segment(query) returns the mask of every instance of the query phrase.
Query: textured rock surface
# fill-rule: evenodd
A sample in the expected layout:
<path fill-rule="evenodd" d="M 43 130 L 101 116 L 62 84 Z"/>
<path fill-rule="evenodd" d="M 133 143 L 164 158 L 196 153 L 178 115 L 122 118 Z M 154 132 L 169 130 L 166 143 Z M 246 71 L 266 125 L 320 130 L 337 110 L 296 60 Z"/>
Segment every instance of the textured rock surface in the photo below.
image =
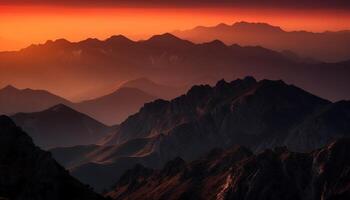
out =
<path fill-rule="evenodd" d="M 104 199 L 96 194 L 90 189 L 69 175 L 69 172 L 62 167 L 51 157 L 50 153 L 43 151 L 34 145 L 30 137 L 12 122 L 11 119 L 5 116 L 0 116 L 0 197 L 5 199 L 16 200 L 80 200 L 84 199 L 89 200 L 93 200 Z"/>
<path fill-rule="evenodd" d="M 67 167 L 71 169 L 73 175 L 98 189 L 107 188 L 121 175 L 122 171 L 133 166 L 129 164 L 139 163 L 152 168 L 160 168 L 168 161 L 178 156 L 189 162 L 205 154 L 214 148 L 219 147 L 225 148 L 234 145 L 243 145 L 254 151 L 258 151 L 279 146 L 286 146 L 294 151 L 308 151 L 321 147 L 337 138 L 349 136 L 350 128 L 348 124 L 350 110 L 348 101 L 333 103 L 315 96 L 292 85 L 288 85 L 281 81 L 271 81 L 267 80 L 257 81 L 251 77 L 230 82 L 220 81 L 213 87 L 206 85 L 194 86 L 184 95 L 170 101 L 158 100 L 147 104 L 136 114 L 131 116 L 119 126 L 115 134 L 105 139 L 105 145 L 97 148 L 92 152 L 79 154 L 85 158 L 83 162 L 70 162 Z M 61 158 L 60 151 L 54 153 Z M 105 173 L 109 170 L 113 173 Z M 74 163 L 74 168 L 70 165 Z"/>
<path fill-rule="evenodd" d="M 350 199 L 350 153 L 350 139 L 341 139 L 321 149 L 308 153 L 293 153 L 284 148 L 276 148 L 272 150 L 267 150 L 255 155 L 245 148 L 237 147 L 225 151 L 219 150 L 214 150 L 205 158 L 186 164 L 178 158 L 170 162 L 161 170 L 151 170 L 138 165 L 124 174 L 116 185 L 114 190 L 106 195 L 116 199 L 151 199 L 155 200 L 162 199 L 234 199 L 257 200 L 265 199 L 272 200 L 288 199 L 293 200 Z"/>

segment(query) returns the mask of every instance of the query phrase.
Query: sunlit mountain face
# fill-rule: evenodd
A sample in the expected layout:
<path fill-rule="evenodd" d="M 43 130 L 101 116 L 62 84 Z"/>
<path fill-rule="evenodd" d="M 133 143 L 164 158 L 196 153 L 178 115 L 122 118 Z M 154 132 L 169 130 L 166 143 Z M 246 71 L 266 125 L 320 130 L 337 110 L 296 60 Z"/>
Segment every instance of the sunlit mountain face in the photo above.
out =
<path fill-rule="evenodd" d="M 279 0 L 146 0 L 0 0 L 0 200 L 95 200 L 122 200 L 126 199 L 145 200 L 184 200 L 189 199 L 212 200 L 278 200 L 282 199 L 299 200 L 350 200 L 350 65 L 350 1 L 302 0 L 297 1 Z"/>

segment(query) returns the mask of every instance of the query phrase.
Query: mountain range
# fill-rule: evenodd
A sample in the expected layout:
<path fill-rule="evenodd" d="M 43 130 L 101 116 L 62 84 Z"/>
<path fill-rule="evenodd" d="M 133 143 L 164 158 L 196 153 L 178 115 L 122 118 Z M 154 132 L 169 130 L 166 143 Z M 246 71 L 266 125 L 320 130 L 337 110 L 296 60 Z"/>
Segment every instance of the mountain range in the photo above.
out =
<path fill-rule="evenodd" d="M 282 79 L 288 83 L 297 85 L 317 95 L 334 101 L 344 99 L 349 99 L 349 61 L 335 63 L 315 62 L 305 61 L 289 54 L 282 53 L 256 46 L 225 45 L 222 41 L 216 40 L 205 43 L 197 44 L 179 38 L 167 33 L 160 35 L 156 35 L 147 40 L 141 41 L 133 41 L 123 36 L 114 36 L 103 41 L 95 39 L 89 39 L 78 42 L 70 42 L 64 39 L 49 41 L 44 44 L 33 45 L 20 51 L 0 53 L 0 84 L 9 83 L 21 87 L 42 88 L 64 97 L 69 98 L 108 85 L 117 84 L 140 77 L 146 77 L 160 84 L 178 87 L 200 83 L 206 83 L 214 79 L 218 80 L 222 78 L 231 79 L 252 75 L 259 79 Z M 298 45 L 303 45 L 308 46 L 306 42 L 298 42 Z"/>
<path fill-rule="evenodd" d="M 31 113 L 18 113 L 12 116 L 13 121 L 32 137 L 35 144 L 45 149 L 48 149 L 56 147 L 65 147 L 79 145 L 84 145 L 93 144 L 107 135 L 111 133 L 114 129 L 103 124 L 84 114 L 78 112 L 63 104 L 58 104 L 43 111 Z"/>
<path fill-rule="evenodd" d="M 19 128 L 13 122 L 9 117 L 4 116 L 0 116 L 0 171 L 0 199 L 23 200 L 75 200 L 79 199 L 100 200 L 104 199 L 103 197 L 93 192 L 88 186 L 81 183 L 77 180 L 70 176 L 69 172 L 59 165 L 52 157 L 50 153 L 42 150 L 34 145 L 30 137 Z"/>
<path fill-rule="evenodd" d="M 69 104 L 70 102 L 63 98 L 46 91 L 42 90 L 25 89 L 21 90 L 10 85 L 0 89 L 0 114 L 5 114 L 9 115 L 14 114 L 20 112 L 32 112 L 41 111 L 55 105 L 60 104 Z"/>
<path fill-rule="evenodd" d="M 94 118 L 97 120 L 109 125 L 115 125 L 125 120 L 130 115 L 135 113 L 146 103 L 159 98 L 141 90 L 142 89 L 158 94 L 164 97 L 169 97 L 182 93 L 183 89 L 173 88 L 169 86 L 165 86 L 159 85 L 147 79 L 138 79 L 131 82 L 127 82 L 118 89 L 106 95 L 92 99 L 74 103 L 44 90 L 18 89 L 12 86 L 8 86 L 0 90 L 0 113 L 8 115 L 13 115 L 19 113 L 26 113 L 41 112 L 57 105 L 61 105 L 61 109 L 65 105 Z M 53 112 L 52 117 L 56 116 L 57 112 Z M 31 117 L 32 113 L 28 115 Z M 23 125 L 24 122 L 19 124 Z M 49 126 L 48 123 L 45 127 Z M 131 87 L 127 87 L 128 84 Z M 25 114 L 21 114 L 22 117 Z"/>
<path fill-rule="evenodd" d="M 320 149 L 307 153 L 297 153 L 289 151 L 284 147 L 264 151 L 256 154 L 243 147 L 234 147 L 227 150 L 217 149 L 213 150 L 206 156 L 200 159 L 186 164 L 181 158 L 176 158 L 168 163 L 160 170 L 151 169 L 138 165 L 124 174 L 115 186 L 113 190 L 106 195 L 116 200 L 129 199 L 139 200 L 148 199 L 158 200 L 163 199 L 175 200 L 180 199 L 218 199 L 222 200 L 229 199 L 262 200 L 260 199 L 277 200 L 283 199 L 288 200 L 331 199 L 348 199 L 350 195 L 349 181 L 350 177 L 349 168 L 350 164 L 349 147 L 350 139 L 340 139 Z"/>
<path fill-rule="evenodd" d="M 290 50 L 304 57 L 308 57 L 323 61 L 332 62 L 337 62 L 347 60 L 350 58 L 350 30 L 333 32 L 329 31 L 317 33 L 304 31 L 286 31 L 277 26 L 273 26 L 269 24 L 263 23 L 238 22 L 231 25 L 229 25 L 222 23 L 212 27 L 207 27 L 199 26 L 189 30 L 172 32 L 178 37 L 195 42 L 209 42 L 213 40 L 218 39 L 230 45 L 235 44 L 246 46 L 261 46 L 278 51 Z"/>
<path fill-rule="evenodd" d="M 331 102 L 311 94 L 293 85 L 286 84 L 282 81 L 263 80 L 259 81 L 251 77 L 228 82 L 221 80 L 215 86 L 203 85 L 194 86 L 185 94 L 170 101 L 160 100 L 145 104 L 139 111 L 120 124 L 114 134 L 109 135 L 98 145 L 83 146 L 71 148 L 58 148 L 52 150 L 53 156 L 76 177 L 83 182 L 90 184 L 98 191 L 108 188 L 128 169 L 138 163 L 151 168 L 162 168 L 169 160 L 180 157 L 187 161 L 195 160 L 216 147 L 226 148 L 235 145 L 243 145 L 256 152 L 279 146 L 286 146 L 293 151 L 304 152 L 318 148 L 340 137 L 349 137 L 350 101 Z M 64 155 L 75 155 L 68 157 Z"/>

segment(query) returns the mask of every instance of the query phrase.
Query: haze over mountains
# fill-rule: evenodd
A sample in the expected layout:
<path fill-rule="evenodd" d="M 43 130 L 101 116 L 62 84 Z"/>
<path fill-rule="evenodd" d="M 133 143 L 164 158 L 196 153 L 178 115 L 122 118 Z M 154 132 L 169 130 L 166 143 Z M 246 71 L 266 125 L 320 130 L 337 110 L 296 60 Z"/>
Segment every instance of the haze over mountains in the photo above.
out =
<path fill-rule="evenodd" d="M 0 199 L 23 200 L 75 200 L 79 199 L 100 200 L 105 199 L 92 191 L 92 190 L 69 175 L 69 173 L 54 160 L 49 153 L 42 150 L 34 145 L 30 137 L 14 124 L 9 117 L 4 116 L 0 116 L 0 164 L 1 168 L 0 173 Z"/>
<path fill-rule="evenodd" d="M 158 83 L 177 87 L 208 82 L 214 79 L 218 80 L 222 78 L 231 79 L 248 75 L 252 75 L 259 79 L 267 78 L 272 79 L 282 79 L 289 83 L 295 84 L 317 95 L 333 100 L 349 99 L 349 61 L 334 63 L 325 63 L 301 62 L 286 55 L 260 47 L 244 47 L 236 45 L 225 45 L 217 40 L 208 43 L 196 44 L 176 37 L 170 34 L 152 36 L 149 40 L 134 42 L 122 36 L 114 36 L 104 41 L 89 39 L 79 42 L 73 43 L 63 39 L 52 41 L 39 45 L 33 45 L 18 52 L 0 52 L 0 77 L 3 83 L 11 83 L 21 87 L 44 88 L 62 96 L 71 98 L 83 93 L 108 85 L 120 83 L 140 77 L 146 77 Z"/>
<path fill-rule="evenodd" d="M 59 104 L 46 110 L 32 113 L 18 113 L 12 116 L 11 117 L 18 126 L 19 126 L 32 137 L 35 144 L 45 149 L 48 149 L 56 147 L 65 147 L 79 145 L 84 145 L 93 144 L 112 132 L 112 128 L 107 126 L 84 114 L 78 112 L 67 106 L 62 104 Z"/>
<path fill-rule="evenodd" d="M 229 45 L 236 44 L 247 46 L 260 46 L 278 51 L 289 50 L 294 52 L 304 57 L 310 57 L 318 60 L 330 62 L 337 62 L 347 60 L 350 58 L 350 30 L 334 32 L 329 31 L 317 33 L 302 31 L 286 31 L 277 26 L 273 26 L 269 24 L 263 23 L 238 22 L 231 25 L 224 24 L 224 23 L 211 27 L 207 27 L 199 26 L 193 29 L 182 31 L 178 31 L 172 32 L 178 37 L 195 42 L 209 42 L 213 40 L 218 39 Z"/>
<path fill-rule="evenodd" d="M 144 103 L 148 103 L 158 98 L 151 95 L 141 90 L 136 88 L 131 88 L 123 87 L 110 94 L 94 99 L 81 102 L 73 105 L 77 110 L 84 112 L 98 120 L 109 125 L 113 125 L 119 123 L 123 121 L 130 115 L 135 113 L 142 107 Z"/>
<path fill-rule="evenodd" d="M 60 104 L 69 104 L 70 102 L 63 98 L 43 90 L 39 90 L 25 89 L 21 90 L 14 87 L 10 85 L 0 89 L 0 114 L 14 114 L 20 112 L 34 112 L 43 110 L 55 105 Z"/>
<path fill-rule="evenodd" d="M 226 148 L 235 145 L 243 145 L 255 151 L 259 151 L 278 146 L 286 146 L 293 151 L 309 151 L 322 146 L 338 138 L 349 137 L 350 127 L 348 123 L 350 119 L 350 104 L 347 100 L 334 103 L 318 97 L 292 85 L 288 85 L 281 81 L 274 81 L 266 80 L 258 81 L 250 77 L 229 82 L 221 80 L 213 87 L 206 85 L 194 86 L 185 94 L 170 101 L 158 100 L 147 104 L 137 113 L 121 123 L 115 133 L 108 136 L 104 139 L 103 145 L 83 146 L 71 148 L 59 148 L 52 150 L 54 156 L 62 164 L 69 169 L 73 175 L 83 182 L 90 184 L 98 191 L 108 188 L 121 176 L 124 171 L 139 163 L 151 168 L 161 168 L 168 161 L 178 156 L 188 161 L 198 158 L 216 147 Z M 75 155 L 67 157 L 63 155 Z"/>
<path fill-rule="evenodd" d="M 350 195 L 349 181 L 350 175 L 348 168 L 350 164 L 349 147 L 350 139 L 343 139 L 330 144 L 321 149 L 308 153 L 296 153 L 289 151 L 285 148 L 276 148 L 272 150 L 267 150 L 254 155 L 250 150 L 242 147 L 234 147 L 227 150 L 217 149 L 213 150 L 205 157 L 187 164 L 180 157 L 169 162 L 160 170 L 149 169 L 139 165 L 123 175 L 114 188 L 115 189 L 107 194 L 115 200 L 130 199 L 136 200 L 151 199 L 155 200 L 164 199 L 174 200 L 179 199 L 201 199 L 205 200 L 230 199 L 261 200 L 261 199 L 280 200 L 336 199 L 348 199 Z"/>
<path fill-rule="evenodd" d="M 158 98 L 137 88 L 138 87 L 168 98 L 182 94 L 183 89 L 171 88 L 173 87 L 159 85 L 147 79 L 138 79 L 131 82 L 127 82 L 118 89 L 106 95 L 97 98 L 75 103 L 69 101 L 44 90 L 18 89 L 12 86 L 8 86 L 0 90 L 0 113 L 11 115 L 18 113 L 29 113 L 43 111 L 59 104 L 65 105 L 73 108 L 96 119 L 97 120 L 109 125 L 114 125 L 123 121 L 130 115 L 136 113 L 143 105 L 145 103 L 149 102 Z M 52 117 L 56 117 L 57 112 L 54 112 Z"/>
<path fill-rule="evenodd" d="M 132 80 L 131 80 L 121 85 L 121 87 L 137 88 L 159 98 L 169 100 L 174 98 L 183 94 L 187 91 L 188 87 L 186 86 L 179 86 L 177 87 L 159 84 L 145 77 L 144 77 L 136 79 Z"/>

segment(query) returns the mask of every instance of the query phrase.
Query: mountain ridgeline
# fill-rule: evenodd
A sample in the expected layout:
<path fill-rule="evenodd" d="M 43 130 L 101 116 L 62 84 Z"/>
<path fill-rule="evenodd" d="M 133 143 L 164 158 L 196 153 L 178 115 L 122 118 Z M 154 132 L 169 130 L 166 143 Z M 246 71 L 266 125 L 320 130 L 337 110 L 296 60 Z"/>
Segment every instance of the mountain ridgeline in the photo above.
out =
<path fill-rule="evenodd" d="M 350 129 L 349 123 L 350 117 L 350 102 L 342 101 L 334 103 L 311 94 L 295 86 L 279 81 L 264 80 L 258 81 L 251 77 L 247 77 L 229 82 L 222 80 L 212 87 L 208 85 L 200 85 L 192 87 L 187 93 L 170 101 L 160 100 L 145 104 L 138 113 L 132 115 L 118 126 L 118 130 L 104 139 L 102 144 L 88 147 L 64 148 L 57 148 L 52 151 L 54 157 L 71 171 L 72 175 L 82 181 L 91 185 L 99 191 L 110 187 L 125 171 L 138 163 L 150 168 L 162 168 L 169 160 L 179 157 L 187 161 L 197 159 L 216 147 L 226 148 L 236 145 L 242 145 L 256 152 L 279 146 L 287 146 L 291 151 L 304 152 L 321 147 L 338 138 L 349 137 Z M 66 154 L 75 156 L 67 158 Z"/>
<path fill-rule="evenodd" d="M 31 113 L 18 113 L 12 116 L 11 117 L 18 126 L 19 126 L 32 137 L 36 145 L 40 146 L 41 148 L 48 149 L 56 147 L 66 147 L 78 145 L 84 145 L 93 144 L 112 132 L 113 128 L 105 125 L 88 116 L 73 109 L 63 104 L 59 104 L 42 111 Z"/>
<path fill-rule="evenodd" d="M 60 104 L 67 104 L 71 103 L 67 100 L 51 93 L 43 90 L 24 89 L 22 90 L 14 87 L 10 85 L 0 89 L 0 114 L 4 114 L 9 115 L 14 114 L 20 112 L 32 112 L 41 111 L 55 105 Z"/>
<path fill-rule="evenodd" d="M 92 117 L 105 124 L 114 125 L 123 121 L 130 115 L 135 113 L 146 103 L 156 99 L 157 97 L 147 93 L 142 89 L 153 91 L 159 91 L 156 93 L 161 96 L 174 95 L 184 90 L 178 90 L 174 88 L 173 93 L 171 91 L 172 87 L 163 87 L 154 83 L 151 88 L 146 85 L 137 84 L 138 81 L 133 81 L 134 85 L 128 87 L 124 85 L 114 91 L 100 97 L 75 103 L 62 98 L 44 90 L 22 89 L 18 89 L 12 86 L 8 86 L 0 90 L 0 114 L 13 115 L 19 113 L 24 116 L 32 117 L 32 114 L 25 115 L 24 113 L 42 112 L 55 106 L 60 105 L 56 108 L 61 108 L 52 113 L 52 117 L 54 117 L 61 112 L 56 112 L 57 111 L 69 110 L 68 107 L 76 110 Z M 29 122 L 20 122 L 21 125 L 26 124 L 25 126 L 31 126 Z M 65 118 L 62 118 L 61 122 L 65 121 Z M 46 118 L 46 120 L 50 120 L 50 118 Z M 68 126 L 67 124 L 62 126 Z"/>
<path fill-rule="evenodd" d="M 247 46 L 261 46 L 278 51 L 283 51 L 288 50 L 306 58 L 313 58 L 317 60 L 332 62 L 337 62 L 347 60 L 350 58 L 350 31 L 348 30 L 333 32 L 329 31 L 317 33 L 304 31 L 286 31 L 279 27 L 264 23 L 237 22 L 231 25 L 224 24 L 222 23 L 212 27 L 207 27 L 199 26 L 193 29 L 182 31 L 176 31 L 172 33 L 179 37 L 195 42 L 207 42 L 218 39 L 229 45 L 236 44 Z"/>
<path fill-rule="evenodd" d="M 148 199 L 157 200 L 163 199 L 176 200 L 180 199 L 185 200 L 195 199 L 212 200 L 227 200 L 232 199 L 259 200 L 263 199 L 274 200 L 283 200 L 349 199 L 350 195 L 349 181 L 350 177 L 349 169 L 350 165 L 350 139 L 340 139 L 320 149 L 307 153 L 297 153 L 289 151 L 283 147 L 254 154 L 248 149 L 238 146 L 227 150 L 217 149 L 213 150 L 205 157 L 187 164 L 180 157 L 169 162 L 160 170 L 154 170 L 138 165 L 124 174 L 114 188 L 115 189 L 106 195 L 116 200 L 128 199 L 139 200 L 144 200 Z"/>
<path fill-rule="evenodd" d="M 133 41 L 121 36 L 113 36 L 103 41 L 95 39 L 89 39 L 78 42 L 72 42 L 62 39 L 51 41 L 38 45 L 33 45 L 20 51 L 12 52 L 0 52 L 0 79 L 5 83 L 11 83 L 20 87 L 27 87 L 36 88 L 41 87 L 56 94 L 69 98 L 76 97 L 80 94 L 89 92 L 113 83 L 120 83 L 140 77 L 146 77 L 164 85 L 181 86 L 205 83 L 222 78 L 230 80 L 249 75 L 261 79 L 280 79 L 299 86 L 313 93 L 328 99 L 334 100 L 349 99 L 349 72 L 350 61 L 345 61 L 334 63 L 311 62 L 296 58 L 289 53 L 282 53 L 257 46 L 241 46 L 234 44 L 226 45 L 218 39 L 198 44 L 178 38 L 166 32 L 166 34 L 156 35 L 147 40 L 141 41 Z M 304 44 L 304 42 L 294 42 L 293 44 Z"/>

